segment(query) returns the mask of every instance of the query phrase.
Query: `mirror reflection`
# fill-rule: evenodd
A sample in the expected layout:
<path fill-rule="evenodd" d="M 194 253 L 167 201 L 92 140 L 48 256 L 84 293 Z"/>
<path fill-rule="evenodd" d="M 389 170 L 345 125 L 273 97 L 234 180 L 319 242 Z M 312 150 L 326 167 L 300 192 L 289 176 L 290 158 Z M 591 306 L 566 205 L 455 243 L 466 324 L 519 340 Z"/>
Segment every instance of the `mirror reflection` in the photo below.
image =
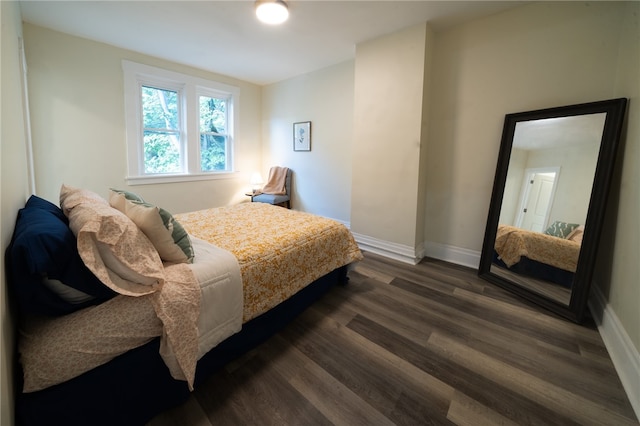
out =
<path fill-rule="evenodd" d="M 507 114 L 505 119 L 478 273 L 480 277 L 571 320 L 581 323 L 586 313 L 587 301 L 605 215 L 608 194 L 610 190 L 628 99 L 619 98 L 601 101 Z"/>
<path fill-rule="evenodd" d="M 516 123 L 508 166 L 494 247 L 494 254 L 490 271 L 532 291 L 566 305 L 570 303 L 572 287 L 580 253 L 590 199 L 606 117 L 606 113 L 589 114 L 522 121 Z"/>

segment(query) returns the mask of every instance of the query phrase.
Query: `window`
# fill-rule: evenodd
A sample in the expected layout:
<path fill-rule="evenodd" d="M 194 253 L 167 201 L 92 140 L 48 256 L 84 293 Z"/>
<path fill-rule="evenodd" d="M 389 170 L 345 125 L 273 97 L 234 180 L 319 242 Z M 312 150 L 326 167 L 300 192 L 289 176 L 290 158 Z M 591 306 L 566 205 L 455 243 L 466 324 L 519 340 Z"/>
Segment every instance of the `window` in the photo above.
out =
<path fill-rule="evenodd" d="M 237 109 L 239 91 L 237 87 L 226 85 L 123 60 L 125 84 L 125 101 L 128 173 L 127 183 L 133 185 L 137 184 L 171 182 L 186 180 L 212 179 L 229 176 L 234 170 L 234 114 Z"/>
<path fill-rule="evenodd" d="M 143 153 L 144 174 L 179 173 L 182 169 L 181 165 L 182 149 L 180 124 L 179 92 L 146 86 L 141 86 L 143 141 Z"/>
<path fill-rule="evenodd" d="M 229 156 L 229 136 L 227 132 L 227 109 L 228 99 L 218 97 L 200 96 L 199 101 L 200 145 L 200 164 L 202 172 L 222 171 L 226 170 L 230 161 Z"/>

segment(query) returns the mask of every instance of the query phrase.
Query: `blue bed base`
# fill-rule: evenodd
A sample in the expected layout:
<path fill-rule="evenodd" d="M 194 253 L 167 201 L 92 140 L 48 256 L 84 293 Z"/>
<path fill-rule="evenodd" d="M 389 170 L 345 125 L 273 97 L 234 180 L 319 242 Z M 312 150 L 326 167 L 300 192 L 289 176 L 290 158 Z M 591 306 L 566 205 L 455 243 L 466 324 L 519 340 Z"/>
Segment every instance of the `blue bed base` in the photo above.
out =
<path fill-rule="evenodd" d="M 494 251 L 493 263 L 510 271 L 537 279 L 551 282 L 566 288 L 571 288 L 575 274 L 571 272 L 532 260 L 524 256 L 521 257 L 519 262 L 509 267 L 499 258 L 497 253 Z"/>
<path fill-rule="evenodd" d="M 16 420 L 18 425 L 30 426 L 55 425 L 96 425 L 143 425 L 160 413 L 185 402 L 190 394 L 185 382 L 172 379 L 167 368 L 159 354 L 159 337 L 147 344 L 126 353 L 101 366 L 67 382 L 34 393 L 18 393 L 16 399 Z M 263 342 L 285 326 L 337 283 L 343 284 L 347 282 L 347 267 L 342 267 L 320 278 L 271 310 L 243 325 L 242 331 L 225 340 L 199 360 L 194 385 L 197 386 L 229 362 Z M 22 370 L 17 375 L 22 378 Z"/>

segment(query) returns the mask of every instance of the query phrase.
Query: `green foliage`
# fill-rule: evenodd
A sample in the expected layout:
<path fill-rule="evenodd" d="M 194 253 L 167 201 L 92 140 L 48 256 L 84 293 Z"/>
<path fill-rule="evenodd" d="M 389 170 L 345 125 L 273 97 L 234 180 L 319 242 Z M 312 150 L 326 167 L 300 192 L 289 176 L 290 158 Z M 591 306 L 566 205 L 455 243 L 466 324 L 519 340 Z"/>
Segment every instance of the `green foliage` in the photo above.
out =
<path fill-rule="evenodd" d="M 208 134 L 203 134 L 201 137 L 201 171 L 223 171 L 227 169 L 226 162 L 226 138 L 222 136 L 215 136 Z"/>
<path fill-rule="evenodd" d="M 210 132 L 220 134 L 226 133 L 226 109 L 227 99 L 214 98 L 204 96 L 200 96 L 200 132 Z"/>
<path fill-rule="evenodd" d="M 150 174 L 175 173 L 181 171 L 180 162 L 180 152 L 178 147 L 170 140 L 176 137 L 165 133 L 149 132 L 145 132 L 144 137 L 144 172 Z"/>
<path fill-rule="evenodd" d="M 143 117 L 143 124 L 144 128 L 167 129 L 175 130 L 179 129 L 178 98 L 178 92 L 142 86 L 142 93 Z"/>
<path fill-rule="evenodd" d="M 178 92 L 174 91 L 143 86 L 141 91 L 143 110 L 144 142 L 144 172 L 148 174 L 177 173 L 182 171 L 180 132 L 179 98 Z M 200 153 L 201 171 L 222 171 L 227 170 L 227 99 L 204 96 L 199 96 Z"/>
<path fill-rule="evenodd" d="M 200 96 L 200 131 L 201 171 L 223 171 L 227 169 L 227 165 L 226 126 L 226 110 L 227 100 L 224 99 Z"/>

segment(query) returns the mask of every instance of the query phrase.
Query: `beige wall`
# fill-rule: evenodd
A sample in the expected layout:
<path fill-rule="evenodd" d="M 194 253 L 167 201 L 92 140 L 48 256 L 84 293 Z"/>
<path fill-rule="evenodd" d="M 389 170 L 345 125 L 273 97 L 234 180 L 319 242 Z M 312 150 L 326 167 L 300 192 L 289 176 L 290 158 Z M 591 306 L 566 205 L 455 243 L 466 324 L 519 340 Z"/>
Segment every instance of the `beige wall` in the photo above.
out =
<path fill-rule="evenodd" d="M 595 271 L 594 282 L 606 300 L 609 307 L 616 317 L 612 322 L 620 322 L 636 347 L 628 349 L 631 353 L 635 348 L 635 364 L 637 369 L 640 362 L 640 281 L 640 232 L 639 228 L 640 208 L 640 26 L 640 2 L 629 2 L 624 5 L 624 19 L 620 24 L 620 45 L 615 63 L 616 67 L 612 76 L 615 83 L 613 96 L 629 98 L 627 123 L 623 136 L 624 144 L 618 159 L 609 202 Z M 640 375 L 632 382 L 635 387 L 636 411 L 640 417 Z"/>
<path fill-rule="evenodd" d="M 353 60 L 342 63 L 275 84 L 263 87 L 262 113 L 264 118 L 262 125 L 262 173 L 263 179 L 267 179 L 269 167 L 273 165 L 287 166 L 294 170 L 292 204 L 293 208 L 336 219 L 344 223 L 349 223 L 351 207 L 351 178 L 353 115 L 353 95 L 354 75 Z M 312 121 L 311 152 L 293 152 L 292 131 L 293 122 Z"/>
<path fill-rule="evenodd" d="M 413 250 L 422 243 L 416 234 L 419 213 L 424 211 L 417 206 L 423 131 L 423 110 L 426 58 L 428 50 L 427 38 L 431 35 L 426 24 L 421 24 L 393 34 L 359 44 L 356 48 L 355 73 L 354 130 L 353 144 L 354 156 L 352 167 L 352 199 L 351 224 L 353 232 L 378 240 L 397 244 Z"/>
<path fill-rule="evenodd" d="M 176 213 L 246 201 L 245 193 L 252 172 L 260 167 L 260 121 L 261 95 L 259 86 L 165 61 L 25 23 L 24 30 L 29 74 L 31 117 L 33 124 L 33 138 L 37 194 L 57 204 L 61 183 L 86 188 L 107 196 L 109 187 L 125 188 L 134 191 L 150 202 L 159 204 L 170 211 Z M 123 78 L 121 63 L 123 59 L 171 70 L 240 87 L 240 104 L 239 131 L 236 136 L 237 158 L 236 167 L 239 171 L 235 178 L 194 182 L 130 186 L 125 185 L 126 167 Z"/>
<path fill-rule="evenodd" d="M 18 2 L 0 2 L 1 42 L 0 92 L 2 97 L 0 109 L 0 181 L 0 237 L 2 252 L 4 254 L 12 235 L 18 209 L 24 206 L 28 190 L 26 137 L 25 132 L 21 83 L 20 46 L 19 39 L 22 35 L 22 26 Z M 0 258 L 0 314 L 1 322 L 0 355 L 0 425 L 14 425 L 14 395 L 15 331 L 15 314 L 8 303 L 4 259 L 3 254 Z"/>
<path fill-rule="evenodd" d="M 427 151 L 427 175 L 426 240 L 477 251 L 481 249 L 502 129 L 505 114 L 536 109 L 611 98 L 615 96 L 614 83 L 621 21 L 625 12 L 620 4 L 605 2 L 580 3 L 568 2 L 543 2 L 528 5 L 459 26 L 436 35 L 431 108 L 431 128 Z"/>

